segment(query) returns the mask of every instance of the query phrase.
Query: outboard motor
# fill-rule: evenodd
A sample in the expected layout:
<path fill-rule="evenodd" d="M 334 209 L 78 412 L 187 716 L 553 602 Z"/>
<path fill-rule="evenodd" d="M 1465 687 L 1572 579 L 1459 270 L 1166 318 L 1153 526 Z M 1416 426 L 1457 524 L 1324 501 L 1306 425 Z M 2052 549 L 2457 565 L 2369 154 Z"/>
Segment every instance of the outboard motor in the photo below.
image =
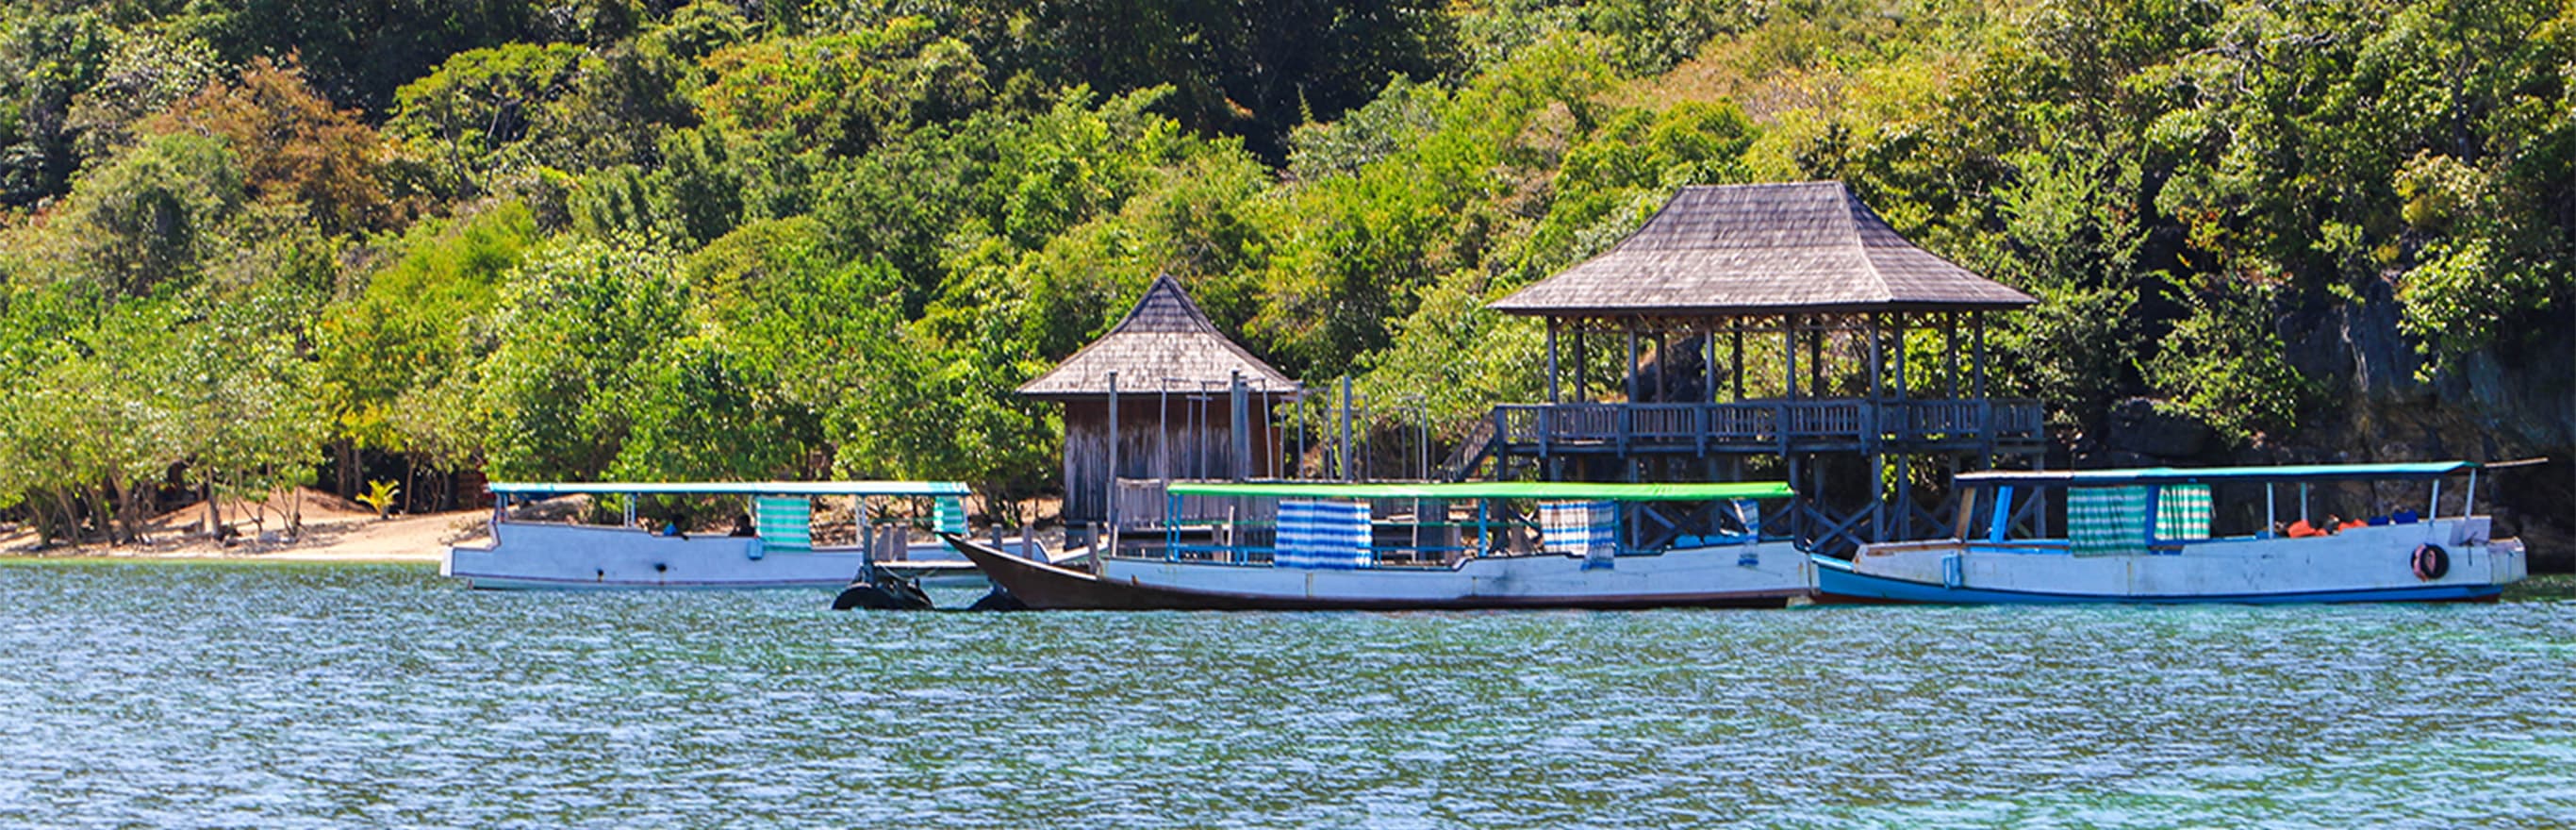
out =
<path fill-rule="evenodd" d="M 832 604 L 833 610 L 842 611 L 856 609 L 889 610 L 932 610 L 934 606 L 930 598 L 914 581 L 897 577 L 877 569 L 872 564 L 863 569 L 836 597 Z"/>
<path fill-rule="evenodd" d="M 993 586 L 991 592 L 976 601 L 966 610 L 981 612 L 988 611 L 1001 612 L 1029 610 L 1027 605 L 998 584 Z"/>

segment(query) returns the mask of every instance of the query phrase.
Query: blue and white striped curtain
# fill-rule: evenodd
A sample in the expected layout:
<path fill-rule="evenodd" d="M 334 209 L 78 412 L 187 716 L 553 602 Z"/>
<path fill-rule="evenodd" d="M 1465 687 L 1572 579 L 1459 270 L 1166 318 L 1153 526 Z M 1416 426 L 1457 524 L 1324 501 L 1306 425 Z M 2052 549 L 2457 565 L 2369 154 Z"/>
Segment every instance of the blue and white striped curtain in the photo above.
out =
<path fill-rule="evenodd" d="M 1614 567 L 1618 544 L 1618 506 L 1614 501 L 1544 503 L 1539 506 L 1542 544 L 1545 549 L 1585 558 L 1585 569 Z"/>
<path fill-rule="evenodd" d="M 1372 563 L 1369 505 L 1363 502 L 1308 500 L 1282 500 L 1278 505 L 1278 525 L 1274 564 L 1279 567 L 1352 569 L 1369 567 Z"/>

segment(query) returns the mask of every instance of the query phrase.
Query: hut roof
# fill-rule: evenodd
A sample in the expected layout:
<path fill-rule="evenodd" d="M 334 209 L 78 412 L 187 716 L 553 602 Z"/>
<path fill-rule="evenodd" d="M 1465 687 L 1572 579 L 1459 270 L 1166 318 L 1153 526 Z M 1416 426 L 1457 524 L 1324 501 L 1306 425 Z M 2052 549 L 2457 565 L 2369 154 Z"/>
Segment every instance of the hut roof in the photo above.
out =
<path fill-rule="evenodd" d="M 1295 383 L 1224 336 L 1171 276 L 1157 276 L 1133 309 L 1105 335 L 1086 346 L 1048 372 L 1018 387 L 1019 394 L 1041 399 L 1108 395 L 1108 373 L 1117 371 L 1120 394 L 1215 391 L 1239 371 L 1246 385 L 1255 390 L 1288 391 Z"/>
<path fill-rule="evenodd" d="M 1800 312 L 1932 311 L 2021 308 L 2037 302 L 2027 294 L 1977 275 L 1910 243 L 1839 182 L 1824 182 L 1684 187 L 1642 227 L 1605 253 L 1524 288 L 1489 306 L 1505 313 L 1541 316 L 1722 316 Z"/>

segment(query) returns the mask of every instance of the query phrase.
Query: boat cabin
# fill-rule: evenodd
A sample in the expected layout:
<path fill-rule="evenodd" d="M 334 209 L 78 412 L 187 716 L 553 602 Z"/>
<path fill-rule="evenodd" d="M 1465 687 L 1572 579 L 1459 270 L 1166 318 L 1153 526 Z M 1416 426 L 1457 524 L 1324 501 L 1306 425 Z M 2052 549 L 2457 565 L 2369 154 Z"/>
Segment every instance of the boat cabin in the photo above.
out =
<path fill-rule="evenodd" d="M 1793 492 L 1780 482 L 1656 484 L 1525 482 L 1395 483 L 1230 482 L 1182 481 L 1166 486 L 1167 515 L 1223 517 L 1166 522 L 1161 548 L 1147 553 L 1167 560 L 1319 568 L 1446 567 L 1470 558 L 1545 555 L 1573 556 L 1608 564 L 1620 556 L 1656 555 L 1669 550 L 1781 540 L 1780 534 L 1764 535 L 1758 501 L 1788 498 Z"/>
<path fill-rule="evenodd" d="M 2225 540 L 2326 537 L 2357 528 L 2411 525 L 2433 521 L 2475 523 L 2482 531 L 2488 520 L 2474 514 L 2479 464 L 2451 462 L 2045 471 L 1987 471 L 1961 474 L 1956 539 L 1963 542 L 2090 555 L 2172 551 L 2188 545 Z M 2464 475 L 2466 485 L 2444 490 L 2444 479 Z"/>

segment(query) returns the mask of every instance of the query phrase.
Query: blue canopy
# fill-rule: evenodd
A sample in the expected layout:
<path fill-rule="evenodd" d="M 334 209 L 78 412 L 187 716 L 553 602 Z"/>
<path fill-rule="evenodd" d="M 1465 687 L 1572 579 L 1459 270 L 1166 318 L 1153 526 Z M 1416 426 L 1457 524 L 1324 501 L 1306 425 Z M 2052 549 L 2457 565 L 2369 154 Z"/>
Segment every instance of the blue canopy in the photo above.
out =
<path fill-rule="evenodd" d="M 2474 469 L 2481 465 L 2463 461 L 2187 468 L 2137 468 L 2133 469 L 1967 472 L 1955 476 L 1961 485 L 2062 486 L 2097 487 L 2232 482 L 2302 482 L 2385 479 L 2429 479 Z"/>
<path fill-rule="evenodd" d="M 867 496 L 962 496 L 970 493 L 966 485 L 956 482 L 876 481 L 772 482 L 608 482 L 586 483 L 548 482 L 492 482 L 487 487 L 493 494 L 548 496 L 579 494 L 617 495 L 624 494 Z"/>

